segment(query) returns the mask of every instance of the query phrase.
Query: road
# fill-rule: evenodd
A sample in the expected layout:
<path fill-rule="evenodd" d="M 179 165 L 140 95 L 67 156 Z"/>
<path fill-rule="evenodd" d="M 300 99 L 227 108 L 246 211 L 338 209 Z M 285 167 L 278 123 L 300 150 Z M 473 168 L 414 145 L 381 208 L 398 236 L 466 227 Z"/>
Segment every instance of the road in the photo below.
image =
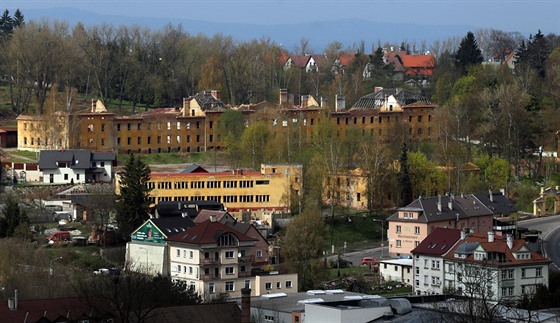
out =
<path fill-rule="evenodd" d="M 532 229 L 538 230 L 542 232 L 541 237 L 543 241 L 543 254 L 554 262 L 552 266 L 558 270 L 560 270 L 560 215 L 531 219 L 518 222 L 518 225 Z"/>
<path fill-rule="evenodd" d="M 387 247 L 379 248 L 373 248 L 350 252 L 342 254 L 341 253 L 341 257 L 352 262 L 355 266 L 361 264 L 361 259 L 364 257 L 372 257 L 376 259 L 382 258 L 382 250 L 384 258 L 386 258 L 388 251 Z M 329 256 L 329 259 L 333 259 L 336 258 L 336 255 L 332 256 Z"/>

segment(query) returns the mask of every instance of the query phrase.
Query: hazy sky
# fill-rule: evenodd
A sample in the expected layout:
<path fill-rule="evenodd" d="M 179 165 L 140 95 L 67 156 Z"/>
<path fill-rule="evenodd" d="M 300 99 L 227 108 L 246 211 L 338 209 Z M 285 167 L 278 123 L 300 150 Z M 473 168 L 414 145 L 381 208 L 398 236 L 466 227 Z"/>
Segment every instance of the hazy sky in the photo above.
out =
<path fill-rule="evenodd" d="M 334 20 L 348 18 L 385 22 L 391 21 L 438 25 L 472 25 L 482 27 L 491 27 L 508 31 L 535 32 L 540 29 L 545 33 L 553 32 L 560 35 L 560 0 L 495 0 L 491 1 L 475 0 L 360 0 L 341 1 L 317 0 L 166 0 L 161 1 L 139 0 L 53 0 L 45 1 L 17 0 L 0 0 L 2 10 L 6 8 L 12 12 L 17 8 L 24 10 L 60 7 L 69 7 L 102 14 L 110 14 L 140 17 L 176 18 L 229 22 L 240 22 L 262 24 L 293 23 L 308 21 Z"/>

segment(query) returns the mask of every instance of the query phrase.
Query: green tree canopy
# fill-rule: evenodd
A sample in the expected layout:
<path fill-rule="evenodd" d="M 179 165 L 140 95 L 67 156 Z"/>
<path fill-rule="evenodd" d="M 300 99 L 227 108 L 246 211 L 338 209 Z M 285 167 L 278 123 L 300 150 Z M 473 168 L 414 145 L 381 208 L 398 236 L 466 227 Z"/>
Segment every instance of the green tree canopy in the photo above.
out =
<path fill-rule="evenodd" d="M 282 244 L 282 250 L 287 264 L 290 269 L 298 273 L 299 287 L 300 290 L 306 290 L 315 288 L 318 282 L 322 280 L 326 271 L 322 258 L 324 249 L 324 243 L 323 236 L 325 232 L 325 224 L 318 209 L 306 209 L 301 215 L 294 217 L 288 226 Z"/>
<path fill-rule="evenodd" d="M 141 225 L 148 217 L 147 213 L 149 205 L 148 194 L 150 190 L 146 185 L 150 177 L 150 167 L 132 153 L 124 169 L 121 179 L 119 180 L 120 190 L 118 198 L 117 213 L 116 218 L 122 235 L 128 237 L 133 230 Z"/>
<path fill-rule="evenodd" d="M 19 205 L 19 200 L 15 196 L 11 194 L 7 194 L 2 211 L 4 217 L 0 219 L 0 237 L 12 237 L 16 235 L 16 232 L 21 233 L 29 232 L 29 220 L 25 211 L 21 209 Z"/>

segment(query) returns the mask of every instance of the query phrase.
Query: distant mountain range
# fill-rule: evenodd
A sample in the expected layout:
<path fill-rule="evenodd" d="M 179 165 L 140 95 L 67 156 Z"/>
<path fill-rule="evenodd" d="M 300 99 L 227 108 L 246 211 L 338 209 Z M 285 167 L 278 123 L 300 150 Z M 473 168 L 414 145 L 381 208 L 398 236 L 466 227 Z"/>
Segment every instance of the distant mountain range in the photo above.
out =
<path fill-rule="evenodd" d="M 64 8 L 29 10 L 23 11 L 26 21 L 39 20 L 45 17 L 52 20 L 66 21 L 71 27 L 80 22 L 87 26 L 99 25 L 105 23 L 116 26 L 125 25 L 129 26 L 136 25 L 156 30 L 170 24 L 177 25 L 181 24 L 186 32 L 192 35 L 204 34 L 210 37 L 216 34 L 230 35 L 237 41 L 247 41 L 255 39 L 268 38 L 277 44 L 281 45 L 288 51 L 293 51 L 303 37 L 309 41 L 309 48 L 316 53 L 321 52 L 330 42 L 339 41 L 346 47 L 356 45 L 364 40 L 366 53 L 370 52 L 373 47 L 377 48 L 378 42 L 382 45 L 386 42 L 400 44 L 404 41 L 411 43 L 415 41 L 418 47 L 423 40 L 428 47 L 435 40 L 444 41 L 451 37 L 464 37 L 468 31 L 474 31 L 480 27 L 461 25 L 449 25 L 443 26 L 377 22 L 362 20 L 343 20 L 306 22 L 294 24 L 260 25 L 236 23 L 221 23 L 205 21 L 142 17 L 142 18 L 117 15 L 103 15 L 75 9 Z"/>

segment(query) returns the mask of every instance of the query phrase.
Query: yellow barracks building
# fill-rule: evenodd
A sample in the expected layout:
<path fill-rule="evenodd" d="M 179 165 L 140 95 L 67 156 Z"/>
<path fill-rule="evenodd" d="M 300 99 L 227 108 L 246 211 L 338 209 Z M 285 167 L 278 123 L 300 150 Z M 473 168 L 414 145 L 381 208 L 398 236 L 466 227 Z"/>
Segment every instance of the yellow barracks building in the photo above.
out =
<path fill-rule="evenodd" d="M 196 171 L 188 173 L 151 173 L 148 186 L 151 190 L 149 194 L 150 201 L 152 206 L 162 201 L 197 201 L 212 200 L 222 203 L 230 213 L 239 215 L 250 214 L 260 218 L 262 214 L 276 212 L 290 212 L 290 201 L 301 194 L 302 165 L 272 164 L 261 164 L 261 172 L 249 172 L 241 170 L 237 170 L 226 172 L 209 172 L 200 167 Z"/>

